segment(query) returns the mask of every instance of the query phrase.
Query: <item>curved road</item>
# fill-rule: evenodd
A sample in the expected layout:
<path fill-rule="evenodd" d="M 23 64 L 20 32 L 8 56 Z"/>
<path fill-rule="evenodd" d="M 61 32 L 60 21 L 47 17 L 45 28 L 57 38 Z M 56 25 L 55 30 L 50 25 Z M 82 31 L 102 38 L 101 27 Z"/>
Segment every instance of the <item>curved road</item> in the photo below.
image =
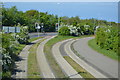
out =
<path fill-rule="evenodd" d="M 38 34 L 39 34 L 39 37 L 52 36 L 54 36 L 58 34 L 57 32 L 51 32 L 41 33 L 36 33 L 38 32 L 34 33 L 29 33 L 30 38 L 33 38 L 38 37 Z"/>
<path fill-rule="evenodd" d="M 96 78 L 108 78 L 105 76 L 101 73 L 90 66 L 84 61 L 81 59 L 76 55 L 75 55 L 71 49 L 71 44 L 76 40 L 72 40 L 70 41 L 65 44 L 63 44 L 64 46 L 65 52 L 78 64 L 87 71 L 91 74 Z"/>
<path fill-rule="evenodd" d="M 77 71 L 64 59 L 59 49 L 60 45 L 66 41 L 61 41 L 63 42 L 59 42 L 54 45 L 53 44 L 52 51 L 53 55 L 55 59 L 61 68 L 62 70 L 65 74 L 67 76 L 70 78 L 83 78 L 77 73 L 79 72 L 75 72 Z M 68 41 L 68 40 L 67 39 L 67 41 Z"/>
<path fill-rule="evenodd" d="M 37 53 L 36 51 L 37 55 L 37 61 L 42 74 L 43 78 L 55 78 L 55 77 L 48 63 L 44 53 L 44 47 L 45 43 L 46 43 L 51 39 L 55 37 L 56 36 L 49 37 L 51 36 L 46 36 L 47 39 L 40 43 L 40 44 L 37 49 Z"/>
<path fill-rule="evenodd" d="M 95 38 L 93 37 L 86 37 L 88 38 L 83 38 L 76 41 L 73 45 L 74 49 L 82 56 L 84 61 L 85 61 L 90 65 L 105 75 L 110 78 L 118 78 L 118 62 L 107 57 L 95 51 L 88 46 L 88 42 L 89 40 Z"/>

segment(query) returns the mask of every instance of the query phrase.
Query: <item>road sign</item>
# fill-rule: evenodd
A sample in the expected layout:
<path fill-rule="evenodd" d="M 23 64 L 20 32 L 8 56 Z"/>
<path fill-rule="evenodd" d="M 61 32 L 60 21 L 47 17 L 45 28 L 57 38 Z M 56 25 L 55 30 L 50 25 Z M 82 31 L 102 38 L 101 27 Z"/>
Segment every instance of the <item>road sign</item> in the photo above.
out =
<path fill-rule="evenodd" d="M 36 29 L 40 29 L 42 27 L 38 26 L 37 25 Z"/>

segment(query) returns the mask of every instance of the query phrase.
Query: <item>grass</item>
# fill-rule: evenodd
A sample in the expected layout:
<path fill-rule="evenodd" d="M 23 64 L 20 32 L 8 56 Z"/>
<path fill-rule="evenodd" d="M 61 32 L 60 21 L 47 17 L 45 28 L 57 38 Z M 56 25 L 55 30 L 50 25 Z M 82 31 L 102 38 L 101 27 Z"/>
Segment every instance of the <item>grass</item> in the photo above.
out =
<path fill-rule="evenodd" d="M 34 41 L 40 38 L 44 38 L 42 37 L 37 37 L 29 39 L 29 43 L 30 42 Z"/>
<path fill-rule="evenodd" d="M 73 44 L 77 41 L 74 41 L 71 45 L 70 47 L 73 52 L 80 58 L 83 57 L 74 49 Z"/>
<path fill-rule="evenodd" d="M 18 46 L 16 48 L 16 55 L 18 55 L 26 45 L 27 44 L 18 44 Z M 44 38 L 42 37 L 37 37 L 29 39 L 29 42 L 31 42 L 41 38 Z"/>
<path fill-rule="evenodd" d="M 59 35 L 54 38 L 50 40 L 46 43 L 44 47 L 44 51 L 46 55 L 46 57 L 50 65 L 50 66 L 55 74 L 57 74 L 54 76 L 57 76 L 59 78 L 65 78 L 66 77 L 57 63 L 54 58 L 51 51 L 53 45 L 58 42 L 64 40 L 72 38 L 76 39 L 84 37 L 89 37 L 87 36 L 82 36 L 78 37 L 70 36 L 61 36 Z"/>
<path fill-rule="evenodd" d="M 119 59 L 117 53 L 114 52 L 114 51 L 102 49 L 95 43 L 95 39 L 91 39 L 93 40 L 89 40 L 88 43 L 89 46 L 96 51 L 112 59 L 120 61 L 120 57 Z"/>
<path fill-rule="evenodd" d="M 68 56 L 64 56 L 65 60 L 78 72 L 83 78 L 96 78 L 93 76 L 83 68 L 73 60 Z"/>
<path fill-rule="evenodd" d="M 16 49 L 16 55 L 18 55 L 26 45 L 24 44 L 18 44 L 17 48 Z"/>
<path fill-rule="evenodd" d="M 41 40 L 32 46 L 29 50 L 28 63 L 28 78 L 40 78 L 40 71 L 37 63 L 36 54 L 36 50 L 38 46 L 38 45 L 45 39 Z"/>
<path fill-rule="evenodd" d="M 56 37 L 47 42 L 44 47 L 44 51 L 46 55 L 46 57 L 50 65 L 50 66 L 55 74 L 57 74 L 55 76 L 59 78 L 65 78 L 66 77 L 57 63 L 54 58 L 51 51 L 53 45 L 58 42 L 66 39 L 73 38 L 73 36 L 56 36 Z"/>

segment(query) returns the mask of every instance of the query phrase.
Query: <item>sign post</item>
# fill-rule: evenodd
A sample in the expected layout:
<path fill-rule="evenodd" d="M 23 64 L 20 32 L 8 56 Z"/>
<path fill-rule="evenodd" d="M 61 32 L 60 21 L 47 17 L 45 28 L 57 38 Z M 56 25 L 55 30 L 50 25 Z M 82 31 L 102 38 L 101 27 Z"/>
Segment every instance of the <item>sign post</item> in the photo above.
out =
<path fill-rule="evenodd" d="M 37 30 L 38 36 L 39 38 L 39 30 L 41 27 L 40 28 L 39 23 L 35 23 L 35 27 Z"/>

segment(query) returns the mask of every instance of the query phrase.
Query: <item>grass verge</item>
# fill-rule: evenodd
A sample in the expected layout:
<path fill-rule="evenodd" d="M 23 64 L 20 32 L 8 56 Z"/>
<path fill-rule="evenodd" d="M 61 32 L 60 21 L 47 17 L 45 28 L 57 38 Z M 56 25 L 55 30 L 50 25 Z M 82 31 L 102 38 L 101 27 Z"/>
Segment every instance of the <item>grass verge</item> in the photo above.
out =
<path fill-rule="evenodd" d="M 51 50 L 53 45 L 58 42 L 63 40 L 73 38 L 73 36 L 56 36 L 56 37 L 50 40 L 46 43 L 44 47 L 44 51 L 46 55 L 46 57 L 50 65 L 50 66 L 55 74 L 57 74 L 55 76 L 59 78 L 65 78 L 65 76 L 61 69 L 55 60 L 52 54 L 52 51 Z"/>
<path fill-rule="evenodd" d="M 18 44 L 18 46 L 16 48 L 16 55 L 18 55 L 26 45 L 27 44 Z M 41 38 L 44 38 L 42 37 L 37 37 L 29 39 L 29 42 L 31 42 Z"/>
<path fill-rule="evenodd" d="M 41 42 L 45 40 L 44 38 L 43 40 L 41 40 L 32 46 L 29 50 L 28 63 L 28 78 L 40 78 L 40 71 L 37 63 L 36 54 L 36 50 L 38 46 Z"/>
<path fill-rule="evenodd" d="M 120 57 L 119 59 L 117 53 L 114 52 L 114 51 L 102 49 L 95 43 L 95 39 L 91 39 L 93 40 L 89 40 L 88 43 L 89 46 L 96 51 L 112 59 L 120 61 Z"/>
<path fill-rule="evenodd" d="M 50 66 L 55 74 L 57 74 L 55 76 L 59 78 L 66 78 L 64 74 L 59 66 L 55 60 L 52 54 L 52 51 L 51 50 L 53 45 L 58 42 L 64 40 L 72 38 L 76 39 L 84 37 L 89 37 L 87 36 L 81 36 L 77 37 L 71 36 L 61 36 L 59 35 L 54 38 L 50 40 L 46 43 L 44 47 L 44 51 L 46 55 L 46 57 L 50 65 Z M 90 36 L 90 35 L 89 34 L 89 36 Z"/>
<path fill-rule="evenodd" d="M 41 38 L 44 38 L 42 37 L 37 37 L 29 39 L 29 42 L 31 42 Z"/>
<path fill-rule="evenodd" d="M 68 56 L 64 56 L 65 60 L 78 72 L 83 78 L 96 78 L 93 76 L 83 68 L 73 60 Z"/>

